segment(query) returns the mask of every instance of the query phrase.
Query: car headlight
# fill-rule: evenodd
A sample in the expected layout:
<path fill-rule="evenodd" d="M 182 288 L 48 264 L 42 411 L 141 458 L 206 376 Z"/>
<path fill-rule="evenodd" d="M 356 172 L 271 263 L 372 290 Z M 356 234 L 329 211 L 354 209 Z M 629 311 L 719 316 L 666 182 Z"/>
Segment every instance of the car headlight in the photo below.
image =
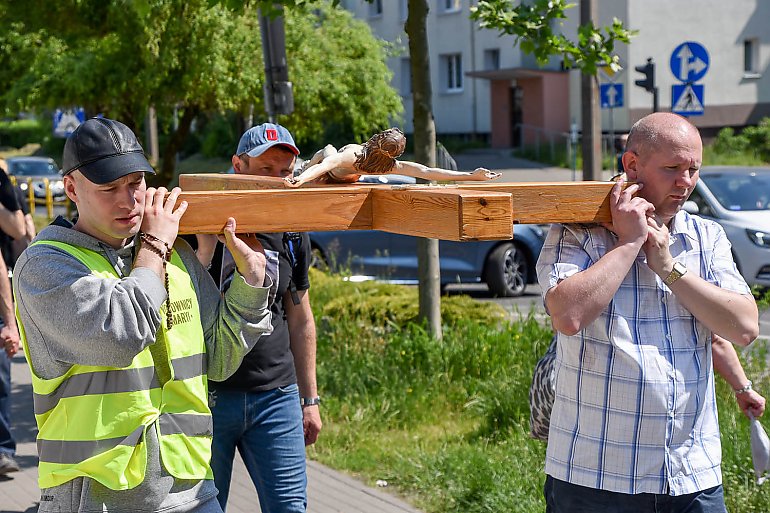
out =
<path fill-rule="evenodd" d="M 755 244 L 762 247 L 766 247 L 770 248 L 770 233 L 759 230 L 746 229 L 746 232 L 750 240 Z"/>

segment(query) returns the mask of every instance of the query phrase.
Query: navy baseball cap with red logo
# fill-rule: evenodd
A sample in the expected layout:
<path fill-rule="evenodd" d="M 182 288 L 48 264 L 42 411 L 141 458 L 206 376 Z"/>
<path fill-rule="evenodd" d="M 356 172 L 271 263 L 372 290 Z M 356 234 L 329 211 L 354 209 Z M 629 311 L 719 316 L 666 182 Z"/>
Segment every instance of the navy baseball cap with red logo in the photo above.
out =
<path fill-rule="evenodd" d="M 285 147 L 295 155 L 299 155 L 299 151 L 289 131 L 281 125 L 270 123 L 266 123 L 252 127 L 243 134 L 237 147 L 236 156 L 246 154 L 252 157 L 257 157 L 262 154 L 270 148 L 279 145 Z"/>

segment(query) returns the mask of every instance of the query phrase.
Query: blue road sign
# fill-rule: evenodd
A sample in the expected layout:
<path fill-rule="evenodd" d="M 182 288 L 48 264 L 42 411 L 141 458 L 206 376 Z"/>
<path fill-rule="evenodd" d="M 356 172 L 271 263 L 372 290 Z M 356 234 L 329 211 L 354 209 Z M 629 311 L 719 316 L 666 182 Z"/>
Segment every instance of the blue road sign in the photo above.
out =
<path fill-rule="evenodd" d="M 671 111 L 684 116 L 703 115 L 704 111 L 704 86 L 697 84 L 681 84 L 672 86 L 672 106 Z"/>
<path fill-rule="evenodd" d="M 53 116 L 53 136 L 65 138 L 69 136 L 79 125 L 85 121 L 85 110 L 81 107 L 76 108 L 62 109 L 56 109 Z"/>
<path fill-rule="evenodd" d="M 670 67 L 673 74 L 677 79 L 683 82 L 689 83 L 698 81 L 707 73 L 709 66 L 709 55 L 705 47 L 698 43 L 690 41 L 683 43 L 676 47 L 672 53 L 670 60 Z"/>
<path fill-rule="evenodd" d="M 610 84 L 600 84 L 600 100 L 602 108 L 613 108 L 622 107 L 624 103 L 623 88 L 623 84 L 608 83 Z"/>

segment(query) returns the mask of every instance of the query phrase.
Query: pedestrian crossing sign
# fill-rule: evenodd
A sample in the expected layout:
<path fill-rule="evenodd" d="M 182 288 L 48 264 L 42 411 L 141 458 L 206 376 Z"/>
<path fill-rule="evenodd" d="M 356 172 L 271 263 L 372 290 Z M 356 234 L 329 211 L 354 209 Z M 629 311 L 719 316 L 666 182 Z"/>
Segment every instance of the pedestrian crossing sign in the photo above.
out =
<path fill-rule="evenodd" d="M 672 86 L 672 112 L 685 116 L 704 115 L 704 86 L 700 84 L 685 83 Z"/>
<path fill-rule="evenodd" d="M 53 134 L 57 137 L 65 138 L 72 134 L 79 125 L 85 121 L 85 110 L 81 107 L 57 109 L 55 110 L 53 118 Z"/>

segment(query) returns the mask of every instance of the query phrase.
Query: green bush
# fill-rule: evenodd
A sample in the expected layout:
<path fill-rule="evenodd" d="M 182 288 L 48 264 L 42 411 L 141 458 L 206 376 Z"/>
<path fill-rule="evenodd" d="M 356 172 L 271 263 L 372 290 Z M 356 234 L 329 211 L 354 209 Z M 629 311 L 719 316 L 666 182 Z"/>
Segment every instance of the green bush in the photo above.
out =
<path fill-rule="evenodd" d="M 748 141 L 751 148 L 753 148 L 759 158 L 765 162 L 770 162 L 770 116 L 762 119 L 757 126 L 747 127 L 742 134 Z"/>
<path fill-rule="evenodd" d="M 739 154 L 747 151 L 749 144 L 748 138 L 744 135 L 735 135 L 735 131 L 731 127 L 726 127 L 719 131 L 717 136 L 713 144 L 713 148 L 715 152 L 725 155 L 732 154 Z"/>
<path fill-rule="evenodd" d="M 41 143 L 43 139 L 47 136 L 46 129 L 38 120 L 30 119 L 25 119 L 21 120 L 5 121 L 0 122 L 0 146 L 18 148 L 30 143 Z"/>
<path fill-rule="evenodd" d="M 757 126 L 746 127 L 740 134 L 736 134 L 734 129 L 728 127 L 720 130 L 712 144 L 704 148 L 704 162 L 710 165 L 761 165 L 770 163 L 770 118 L 763 118 Z"/>

